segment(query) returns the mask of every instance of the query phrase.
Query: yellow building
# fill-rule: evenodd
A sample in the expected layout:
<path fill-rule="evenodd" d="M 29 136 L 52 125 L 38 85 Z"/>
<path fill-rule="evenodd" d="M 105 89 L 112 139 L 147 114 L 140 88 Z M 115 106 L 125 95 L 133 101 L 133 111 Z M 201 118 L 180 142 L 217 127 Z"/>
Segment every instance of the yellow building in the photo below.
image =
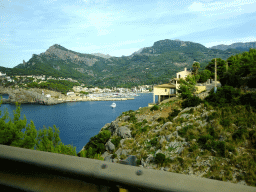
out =
<path fill-rule="evenodd" d="M 155 95 L 158 95 L 158 102 L 160 102 L 166 99 L 171 97 L 175 97 L 176 95 L 176 86 L 170 83 L 166 84 L 158 85 L 154 86 L 153 101 L 154 104 L 155 102 Z"/>
<path fill-rule="evenodd" d="M 179 79 L 184 79 L 185 81 L 185 79 L 188 75 L 192 75 L 192 72 L 187 71 L 187 68 L 184 68 L 184 71 L 183 71 L 176 73 L 176 78 L 173 78 L 170 82 L 176 86 L 176 89 L 179 89 Z"/>
<path fill-rule="evenodd" d="M 176 78 L 173 78 L 170 82 L 170 83 L 158 85 L 154 86 L 153 103 L 155 103 L 155 95 L 158 95 L 158 103 L 159 103 L 164 100 L 171 97 L 178 97 L 178 93 L 177 90 L 178 90 L 180 85 L 179 82 L 180 79 L 185 79 L 188 75 L 192 75 L 192 72 L 187 71 L 187 68 L 184 68 L 184 71 L 183 71 L 176 73 Z M 206 90 L 206 86 L 195 86 L 197 90 L 196 93 L 199 93 L 205 90 Z"/>

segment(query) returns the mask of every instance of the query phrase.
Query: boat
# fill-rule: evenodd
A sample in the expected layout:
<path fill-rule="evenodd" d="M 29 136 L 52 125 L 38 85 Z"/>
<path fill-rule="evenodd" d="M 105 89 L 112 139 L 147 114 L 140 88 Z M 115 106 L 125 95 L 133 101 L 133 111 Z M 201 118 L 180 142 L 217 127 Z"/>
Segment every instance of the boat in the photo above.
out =
<path fill-rule="evenodd" d="M 116 106 L 115 102 L 114 104 L 113 102 L 111 105 L 112 108 L 115 108 Z"/>

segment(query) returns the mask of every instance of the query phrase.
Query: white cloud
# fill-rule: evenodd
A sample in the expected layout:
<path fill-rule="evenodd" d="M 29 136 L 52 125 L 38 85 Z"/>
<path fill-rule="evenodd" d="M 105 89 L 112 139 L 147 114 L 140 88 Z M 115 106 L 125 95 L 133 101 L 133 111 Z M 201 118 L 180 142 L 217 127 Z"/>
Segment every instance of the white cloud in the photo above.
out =
<path fill-rule="evenodd" d="M 193 2 L 191 6 L 190 6 L 187 8 L 191 11 L 204 11 L 205 7 L 205 4 L 203 4 L 199 2 Z"/>
<path fill-rule="evenodd" d="M 216 11 L 224 9 L 231 8 L 234 10 L 232 11 L 237 11 L 233 8 L 237 7 L 240 11 L 241 6 L 251 4 L 255 4 L 256 2 L 256 0 L 237 0 L 233 1 L 219 1 L 211 3 L 211 2 L 208 3 L 194 2 L 187 8 L 191 11 L 197 12 L 212 11 Z"/>

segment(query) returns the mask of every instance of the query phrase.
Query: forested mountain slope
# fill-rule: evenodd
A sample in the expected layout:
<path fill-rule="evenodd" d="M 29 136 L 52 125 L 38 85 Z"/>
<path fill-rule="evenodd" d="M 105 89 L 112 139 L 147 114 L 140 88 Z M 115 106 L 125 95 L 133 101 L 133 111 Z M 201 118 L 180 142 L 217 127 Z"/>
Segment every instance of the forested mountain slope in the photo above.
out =
<path fill-rule="evenodd" d="M 13 69 L 0 69 L 4 72 L 6 72 L 10 75 L 35 74 L 39 75 L 43 74 L 56 77 L 68 77 L 79 80 L 87 85 L 100 86 L 105 87 L 118 86 L 129 87 L 142 84 L 153 84 L 166 83 L 180 71 L 184 71 L 184 67 L 190 68 L 195 60 L 200 63 L 202 67 L 206 66 L 212 58 L 220 58 L 224 60 L 233 55 L 241 52 L 234 49 L 227 50 L 225 51 L 213 49 L 209 49 L 200 44 L 187 41 L 171 40 L 167 39 L 155 42 L 153 46 L 144 48 L 137 52 L 129 56 L 104 58 L 90 54 L 84 54 L 72 51 L 56 44 L 52 46 L 43 53 L 39 54 L 40 55 L 33 54 L 32 58 L 27 62 L 24 61 Z"/>

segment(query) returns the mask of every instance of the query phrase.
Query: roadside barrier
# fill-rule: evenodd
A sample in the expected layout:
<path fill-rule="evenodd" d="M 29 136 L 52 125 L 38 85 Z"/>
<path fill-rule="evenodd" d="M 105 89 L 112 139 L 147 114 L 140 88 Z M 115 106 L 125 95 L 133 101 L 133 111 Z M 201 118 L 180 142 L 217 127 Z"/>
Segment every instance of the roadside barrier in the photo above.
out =
<path fill-rule="evenodd" d="M 1 191 L 31 191 L 51 191 L 55 192 L 60 191 L 70 191 L 74 192 L 78 191 L 95 192 L 128 192 L 146 191 L 149 192 L 168 192 L 166 191 L 184 192 L 256 192 L 256 187 L 246 186 L 220 181 L 174 173 L 149 169 L 144 169 L 140 167 L 129 165 L 134 165 L 134 159 L 132 156 L 123 161 L 122 164 L 103 161 L 67 155 L 53 153 L 33 150 L 9 146 L 4 145 L 0 145 L 0 161 L 1 165 L 0 172 L 0 187 Z"/>

